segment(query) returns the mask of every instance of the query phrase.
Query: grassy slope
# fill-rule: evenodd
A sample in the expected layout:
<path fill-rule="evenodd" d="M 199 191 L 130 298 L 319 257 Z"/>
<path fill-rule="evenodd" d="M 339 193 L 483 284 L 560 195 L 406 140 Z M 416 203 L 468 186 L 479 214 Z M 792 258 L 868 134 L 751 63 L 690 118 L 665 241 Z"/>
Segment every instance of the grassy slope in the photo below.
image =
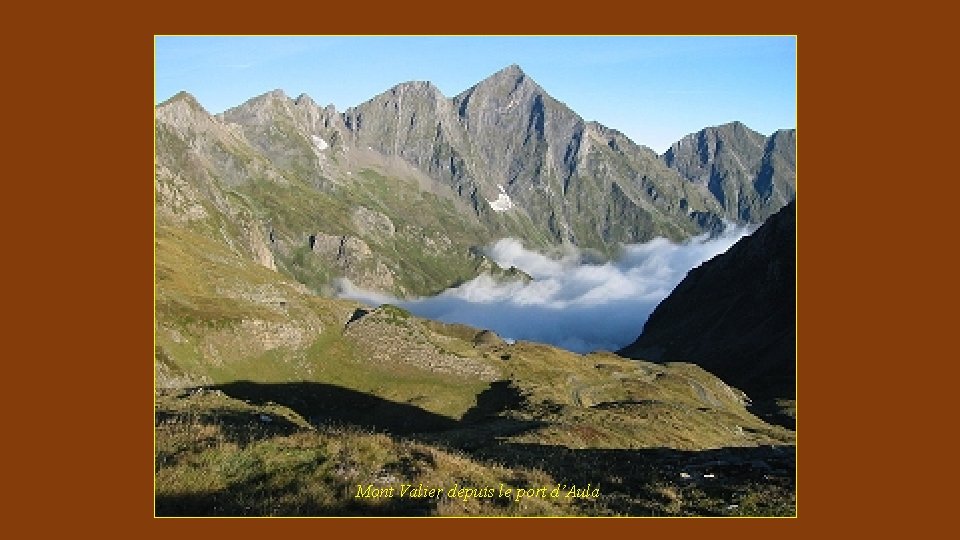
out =
<path fill-rule="evenodd" d="M 337 514 L 467 515 L 472 514 L 666 514 L 792 513 L 792 484 L 785 478 L 775 485 L 747 476 L 714 486 L 678 481 L 675 468 L 705 457 L 680 450 L 791 443 L 792 433 L 765 425 L 742 409 L 736 394 L 708 373 L 689 365 L 662 366 L 626 360 L 608 354 L 581 356 L 538 344 L 476 340 L 476 329 L 416 319 L 397 308 L 385 307 L 346 324 L 359 306 L 350 302 L 317 298 L 303 292 L 280 274 L 231 256 L 230 251 L 179 230 L 159 229 L 157 240 L 157 363 L 171 373 L 189 374 L 188 383 L 220 384 L 225 394 L 210 391 L 194 396 L 160 390 L 157 402 L 157 509 L 160 514 L 246 515 Z M 356 483 L 376 482 L 378 477 L 387 484 L 405 482 L 533 485 L 603 481 L 605 496 L 598 501 L 532 500 L 519 506 L 502 500 L 358 501 L 349 496 Z M 317 332 L 299 343 L 263 350 L 263 337 L 243 320 L 279 322 Z M 418 344 L 419 354 L 375 356 L 370 344 L 393 339 Z M 227 297 L 222 292 L 243 286 L 240 292 L 281 291 L 285 305 L 254 295 Z M 427 417 L 421 429 L 404 430 L 399 418 L 410 413 Z M 446 370 L 458 358 L 464 365 L 487 366 L 481 375 Z M 260 394 L 244 393 L 236 381 L 256 381 Z M 332 399 L 313 403 L 308 398 L 335 391 Z M 270 414 L 277 419 L 265 428 L 258 414 Z M 377 401 L 357 408 L 354 400 L 372 397 Z M 293 380 L 312 384 L 298 395 Z M 728 508 L 731 500 L 752 503 Z M 664 456 L 658 447 L 678 449 Z"/>
<path fill-rule="evenodd" d="M 688 453 L 663 451 L 579 451 L 556 447 L 509 447 L 494 457 L 467 452 L 441 444 L 350 427 L 312 426 L 292 409 L 274 404 L 252 404 L 215 391 L 161 392 L 157 399 L 156 507 L 158 515 L 684 515 L 776 515 L 793 513 L 794 500 L 787 476 L 763 479 L 759 474 L 731 474 L 720 481 L 683 481 L 675 470 L 697 471 L 720 458 L 730 460 L 732 454 Z M 357 487 L 370 485 L 398 490 L 403 483 L 446 490 L 455 484 L 464 487 L 550 488 L 579 481 L 588 481 L 602 493 L 598 498 L 532 497 L 517 500 L 495 497 L 399 498 L 356 498 Z M 744 459 L 761 458 L 776 464 L 772 450 L 745 449 Z"/>

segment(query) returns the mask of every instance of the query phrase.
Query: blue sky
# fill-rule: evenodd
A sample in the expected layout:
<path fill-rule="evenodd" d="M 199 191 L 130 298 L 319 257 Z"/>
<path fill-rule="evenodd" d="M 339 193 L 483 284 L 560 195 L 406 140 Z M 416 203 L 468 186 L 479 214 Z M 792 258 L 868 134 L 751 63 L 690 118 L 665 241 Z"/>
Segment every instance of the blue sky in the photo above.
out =
<path fill-rule="evenodd" d="M 197 37 L 157 36 L 155 43 L 155 103 L 161 102 L 182 89 L 192 93 L 209 112 L 217 113 L 277 87 L 293 97 L 305 92 L 321 105 L 334 104 L 339 112 L 371 98 L 398 83 L 413 80 L 429 80 L 450 98 L 505 66 L 516 63 L 545 90 L 584 117 L 621 131 L 635 141 L 663 153 L 676 139 L 705 127 L 737 120 L 764 134 L 796 126 L 796 37 L 350 37 L 346 36 L 288 37 Z"/>

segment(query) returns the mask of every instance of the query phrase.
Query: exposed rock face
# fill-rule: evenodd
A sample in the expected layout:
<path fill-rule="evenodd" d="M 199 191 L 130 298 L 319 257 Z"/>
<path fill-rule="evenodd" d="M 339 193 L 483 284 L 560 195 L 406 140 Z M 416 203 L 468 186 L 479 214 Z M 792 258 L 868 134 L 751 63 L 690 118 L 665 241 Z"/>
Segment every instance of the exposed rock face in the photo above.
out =
<path fill-rule="evenodd" d="M 314 177 L 317 171 L 324 171 L 331 157 L 342 150 L 341 142 L 345 129 L 341 117 L 332 106 L 321 108 L 308 96 L 302 95 L 295 100 L 290 99 L 279 89 L 254 98 L 240 106 L 225 111 L 219 118 L 226 124 L 237 127 L 259 152 L 263 153 L 278 169 L 284 169 Z"/>
<path fill-rule="evenodd" d="M 371 210 L 363 206 L 355 208 L 352 217 L 353 223 L 361 234 L 369 235 L 375 238 L 391 238 L 395 235 L 396 229 L 391 219 L 383 213 Z"/>
<path fill-rule="evenodd" d="M 679 361 L 695 363 L 748 394 L 756 402 L 795 399 L 796 281 L 796 202 L 791 202 L 761 226 L 754 234 L 742 239 L 727 251 L 691 271 L 669 296 L 660 303 L 649 318 L 639 338 L 619 353 L 634 358 L 658 361 Z"/>
<path fill-rule="evenodd" d="M 724 209 L 724 215 L 729 219 L 742 222 L 762 222 L 796 196 L 796 130 L 780 130 L 768 138 L 737 122 L 708 128 L 687 136 L 673 145 L 663 156 L 664 162 L 693 183 L 706 186 Z"/>
<path fill-rule="evenodd" d="M 258 157 L 242 133 L 222 123 L 205 111 L 193 97 L 181 92 L 157 108 L 156 139 L 156 190 L 157 222 L 161 224 L 202 228 L 209 225 L 215 215 L 223 216 L 233 234 L 224 237 L 222 225 L 218 226 L 220 235 L 234 251 L 240 252 L 268 268 L 277 270 L 264 225 L 248 208 L 231 200 L 226 193 L 229 188 L 249 182 L 251 178 L 260 177 L 272 182 L 278 178 L 266 161 Z"/>
<path fill-rule="evenodd" d="M 494 332 L 489 330 L 482 330 L 475 335 L 473 339 L 474 343 L 479 345 L 494 346 L 499 346 L 505 344 L 504 340 Z"/>
<path fill-rule="evenodd" d="M 606 250 L 615 242 L 635 242 L 659 235 L 682 238 L 703 230 L 693 212 L 719 215 L 722 211 L 704 187 L 686 182 L 676 172 L 663 164 L 654 152 L 631 142 L 624 135 L 582 118 L 546 92 L 516 65 L 507 67 L 450 100 L 429 82 L 404 83 L 345 113 L 344 122 L 357 146 L 399 157 L 452 187 L 491 228 L 505 230 L 529 240 L 547 238 L 550 243 L 567 242 Z M 512 231 L 510 220 L 521 214 L 531 219 L 525 230 Z"/>
<path fill-rule="evenodd" d="M 309 237 L 308 241 L 312 251 L 327 261 L 331 261 L 342 271 L 343 275 L 357 285 L 374 290 L 392 290 L 394 283 L 394 275 L 388 267 L 380 260 L 374 254 L 367 243 L 360 239 L 352 236 L 337 236 L 318 233 Z"/>
<path fill-rule="evenodd" d="M 156 210 L 159 218 L 182 224 L 206 218 L 209 214 L 201 202 L 203 197 L 194 186 L 180 175 L 165 167 L 158 167 L 155 198 L 156 204 Z"/>
<path fill-rule="evenodd" d="M 250 243 L 250 248 L 254 255 L 256 261 L 260 264 L 272 270 L 276 270 L 276 267 L 273 255 L 268 245 L 268 240 L 260 226 L 255 226 L 250 229 L 249 241 Z"/>

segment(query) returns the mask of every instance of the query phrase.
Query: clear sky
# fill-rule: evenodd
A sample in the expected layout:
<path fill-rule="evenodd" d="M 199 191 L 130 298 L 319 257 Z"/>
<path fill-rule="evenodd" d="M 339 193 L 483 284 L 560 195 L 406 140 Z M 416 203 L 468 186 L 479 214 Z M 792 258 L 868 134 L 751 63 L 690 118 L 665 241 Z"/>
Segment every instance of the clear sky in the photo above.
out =
<path fill-rule="evenodd" d="M 516 63 L 555 98 L 563 102 L 586 119 L 598 121 L 661 153 L 683 136 L 708 126 L 739 120 L 751 128 L 767 135 L 780 128 L 796 128 L 796 37 L 378 37 L 197 37 L 157 36 L 155 43 L 155 103 L 162 102 L 182 89 L 192 93 L 207 110 L 216 114 L 265 92 L 280 88 L 292 97 L 307 92 L 319 105 L 334 104 L 338 111 L 355 106 L 401 82 L 420 79 L 433 82 L 449 98 L 504 67 Z"/>

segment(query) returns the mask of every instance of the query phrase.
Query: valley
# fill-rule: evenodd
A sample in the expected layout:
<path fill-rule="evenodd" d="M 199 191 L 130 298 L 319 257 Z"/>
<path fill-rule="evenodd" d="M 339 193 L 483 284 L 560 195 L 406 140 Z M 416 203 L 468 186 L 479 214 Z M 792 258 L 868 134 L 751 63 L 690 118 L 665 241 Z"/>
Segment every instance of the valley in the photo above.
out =
<path fill-rule="evenodd" d="M 155 109 L 155 499 L 157 516 L 394 515 L 592 515 L 596 516 L 795 515 L 796 427 L 758 415 L 742 385 L 766 375 L 780 386 L 764 399 L 796 399 L 782 392 L 796 376 L 783 364 L 785 341 L 758 367 L 697 358 L 717 337 L 706 329 L 673 354 L 648 334 L 620 354 L 589 345 L 579 352 L 493 330 L 417 316 L 403 305 L 485 280 L 512 293 L 545 283 L 535 272 L 490 251 L 503 238 L 553 262 L 574 251 L 580 263 L 608 269 L 654 241 L 672 247 L 699 238 L 717 240 L 729 226 L 763 230 L 796 196 L 796 138 L 794 129 L 763 136 L 738 123 L 704 129 L 680 141 L 662 156 L 595 122 L 587 121 L 549 94 L 514 64 L 449 99 L 428 82 L 405 82 L 343 113 L 303 95 L 291 99 L 279 90 L 214 115 L 183 91 Z M 532 489 L 535 495 L 514 500 L 497 496 L 399 497 L 403 486 Z M 699 319 L 684 312 L 691 306 L 709 319 L 725 305 L 699 294 L 667 303 L 676 318 L 661 328 Z M 610 325 L 634 304 L 602 304 L 585 320 Z M 763 259 L 770 250 L 743 248 L 752 236 L 739 235 L 717 250 Z M 597 497 L 540 497 L 557 486 L 598 489 Z M 344 297 L 344 282 L 391 302 L 370 304 Z M 630 344 L 644 329 L 632 319 L 617 327 L 617 343 Z M 768 300 L 783 312 L 776 324 L 795 324 L 779 287 Z M 690 267 L 647 295 L 652 310 Z M 703 269 L 725 255 L 703 252 L 695 261 Z M 366 485 L 393 496 L 356 497 Z M 737 288 L 761 287 L 750 277 L 737 277 Z M 536 311 L 520 312 L 513 325 L 536 318 Z"/>

